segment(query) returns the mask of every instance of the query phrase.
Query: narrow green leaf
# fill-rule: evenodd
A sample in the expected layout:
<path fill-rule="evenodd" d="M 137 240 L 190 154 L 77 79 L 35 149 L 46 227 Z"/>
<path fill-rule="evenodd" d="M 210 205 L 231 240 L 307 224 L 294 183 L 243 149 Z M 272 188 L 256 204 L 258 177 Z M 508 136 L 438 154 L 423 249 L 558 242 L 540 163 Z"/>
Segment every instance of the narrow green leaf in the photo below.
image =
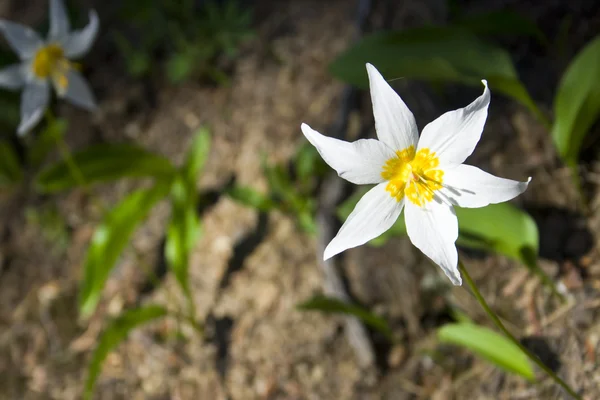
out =
<path fill-rule="evenodd" d="M 234 186 L 227 191 L 227 195 L 231 197 L 234 200 L 242 204 L 256 209 L 260 211 L 268 211 L 274 208 L 275 206 L 272 200 L 265 195 L 248 186 Z"/>
<path fill-rule="evenodd" d="M 131 144 L 102 144 L 93 146 L 74 154 L 73 159 L 80 171 L 86 184 L 109 181 L 127 177 L 150 177 L 163 179 L 171 177 L 176 170 L 168 159 Z M 79 183 L 70 172 L 67 164 L 62 161 L 46 168 L 38 177 L 37 184 L 43 192 L 54 192 L 76 187 Z"/>
<path fill-rule="evenodd" d="M 568 165 L 573 166 L 577 163 L 578 156 L 584 139 L 590 128 L 600 115 L 600 81 L 597 74 L 600 69 L 600 36 L 598 36 L 585 46 L 573 60 L 562 77 L 554 102 L 554 108 L 555 120 L 552 129 L 552 137 L 561 157 Z"/>
<path fill-rule="evenodd" d="M 459 237 L 456 243 L 465 247 L 474 248 L 500 253 L 517 260 L 529 266 L 531 254 L 537 255 L 539 242 L 537 226 L 531 216 L 507 202 L 499 204 L 494 204 L 481 208 L 466 208 L 454 207 L 459 222 Z M 372 246 L 381 246 L 391 237 L 407 235 L 403 212 L 394 225 L 385 233 L 369 242 Z M 344 221 L 367 189 L 358 191 L 341 205 L 338 209 L 338 216 Z"/>
<path fill-rule="evenodd" d="M 357 305 L 347 303 L 334 298 L 323 296 L 316 296 L 311 299 L 296 306 L 301 310 L 308 311 L 320 311 L 326 313 L 341 313 L 351 315 L 356 317 L 366 324 L 377 330 L 391 340 L 393 337 L 393 333 L 386 320 L 366 309 Z"/>
<path fill-rule="evenodd" d="M 183 175 L 185 179 L 186 185 L 195 189 L 198 177 L 208 157 L 210 148 L 210 135 L 208 129 L 203 127 L 199 129 L 196 133 L 190 149 L 189 149 L 185 163 L 182 169 Z"/>
<path fill-rule="evenodd" d="M 530 363 L 526 355 L 513 342 L 501 335 L 487 328 L 470 323 L 456 323 L 445 325 L 439 329 L 437 333 L 440 341 L 457 345 L 468 349 L 506 371 L 518 374 L 530 381 L 534 381 L 534 372 Z"/>
<path fill-rule="evenodd" d="M 366 37 L 338 57 L 329 67 L 331 74 L 346 82 L 365 89 L 369 86 L 365 66 L 367 62 L 372 63 L 388 80 L 397 79 L 417 79 L 438 82 L 453 82 L 477 86 L 481 86 L 481 79 L 487 79 L 491 87 L 498 90 L 520 102 L 540 116 L 542 116 L 518 77 L 509 54 L 504 50 L 486 42 L 462 28 L 452 27 L 424 27 L 395 32 L 376 33 Z"/>
<path fill-rule="evenodd" d="M 81 314 L 86 317 L 93 313 L 100 298 L 102 290 L 109 275 L 123 250 L 127 245 L 135 229 L 146 217 L 152 207 L 168 194 L 169 185 L 159 184 L 149 189 L 139 190 L 130 194 L 110 211 L 96 230 L 88 249 L 84 267 L 79 306 Z"/>
<path fill-rule="evenodd" d="M 200 220 L 197 214 L 198 195 L 196 186 L 199 175 L 209 154 L 210 144 L 210 136 L 207 128 L 200 128 L 197 132 L 187 155 L 186 160 L 172 186 L 171 193 L 172 216 L 169 224 L 165 246 L 165 255 L 168 266 L 174 274 L 184 293 L 189 297 L 188 271 L 189 267 L 189 256 L 201 232 Z"/>
<path fill-rule="evenodd" d="M 0 140 L 0 188 L 13 185 L 21 181 L 23 175 L 21 167 L 16 153 L 12 146 L 7 142 L 3 140 Z"/>
<path fill-rule="evenodd" d="M 98 344 L 92 356 L 88 369 L 88 376 L 85 384 L 84 393 L 84 399 L 91 399 L 96 381 L 101 371 L 103 363 L 110 352 L 119 344 L 126 339 L 128 335 L 133 329 L 167 315 L 167 310 L 159 306 L 145 306 L 147 307 L 138 308 L 127 311 L 110 323 L 100 337 Z"/>
<path fill-rule="evenodd" d="M 200 221 L 196 212 L 196 203 L 195 186 L 191 188 L 185 185 L 183 177 L 175 181 L 171 190 L 172 215 L 167 232 L 165 247 L 165 256 L 168 264 L 186 295 L 189 295 L 188 273 L 189 261 L 189 256 L 201 231 L 200 228 Z"/>

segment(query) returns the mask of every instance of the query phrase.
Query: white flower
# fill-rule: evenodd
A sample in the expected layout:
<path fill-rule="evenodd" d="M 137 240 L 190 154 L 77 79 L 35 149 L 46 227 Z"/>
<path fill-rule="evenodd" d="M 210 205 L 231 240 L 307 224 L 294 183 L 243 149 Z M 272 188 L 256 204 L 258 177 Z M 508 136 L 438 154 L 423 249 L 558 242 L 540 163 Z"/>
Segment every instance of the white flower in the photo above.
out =
<path fill-rule="evenodd" d="M 97 106 L 90 88 L 71 60 L 83 56 L 90 48 L 98 32 L 99 22 L 96 12 L 92 10 L 89 14 L 90 21 L 84 29 L 77 31 L 70 31 L 70 24 L 62 0 L 50 0 L 50 28 L 46 42 L 31 28 L 12 22 L 0 19 L 0 28 L 9 44 L 19 56 L 21 63 L 9 66 L 0 71 L 0 87 L 15 90 L 23 88 L 21 99 L 21 121 L 17 131 L 21 135 L 28 133 L 40 120 L 49 102 L 51 83 L 59 96 L 78 106 L 91 110 Z"/>
<path fill-rule="evenodd" d="M 526 190 L 529 182 L 520 182 L 497 177 L 462 162 L 472 153 L 480 139 L 487 116 L 490 94 L 486 80 L 482 81 L 485 87 L 484 93 L 467 107 L 446 113 L 426 126 L 419 139 L 416 123 L 412 113 L 372 64 L 367 64 L 376 130 L 379 139 L 362 139 L 352 143 L 324 136 L 302 123 L 302 130 L 307 139 L 315 146 L 325 161 L 343 178 L 355 184 L 377 184 L 358 203 L 324 253 L 325 260 L 346 250 L 363 244 L 387 231 L 395 222 L 404 208 L 406 228 L 411 242 L 440 267 L 455 286 L 462 283 L 457 267 L 458 257 L 455 242 L 458 236 L 458 224 L 453 205 L 470 208 L 475 208 L 510 200 Z"/>

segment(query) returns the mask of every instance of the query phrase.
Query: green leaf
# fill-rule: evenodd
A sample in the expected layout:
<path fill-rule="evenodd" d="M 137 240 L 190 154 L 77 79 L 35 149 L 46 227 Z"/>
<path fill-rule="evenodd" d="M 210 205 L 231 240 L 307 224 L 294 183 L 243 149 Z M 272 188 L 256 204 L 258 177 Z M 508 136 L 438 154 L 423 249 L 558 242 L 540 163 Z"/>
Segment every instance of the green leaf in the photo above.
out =
<path fill-rule="evenodd" d="M 234 200 L 242 204 L 256 209 L 260 211 L 268 211 L 274 208 L 275 205 L 271 199 L 265 195 L 248 186 L 234 186 L 227 191 L 227 195 L 231 197 Z"/>
<path fill-rule="evenodd" d="M 197 180 L 209 154 L 210 144 L 210 136 L 207 128 L 200 128 L 197 132 L 187 155 L 186 160 L 180 171 L 179 175 L 175 180 L 171 189 L 172 217 L 167 232 L 165 247 L 165 254 L 168 265 L 174 274 L 182 289 L 189 298 L 189 287 L 188 280 L 189 256 L 201 232 L 200 221 L 197 214 L 198 197 L 197 192 Z"/>
<path fill-rule="evenodd" d="M 159 306 L 145 306 L 147 307 L 138 308 L 127 311 L 110 323 L 100 337 L 98 344 L 92 356 L 88 369 L 88 376 L 85 384 L 84 393 L 84 399 L 91 399 L 96 381 L 101 371 L 102 365 L 110 352 L 119 344 L 126 339 L 128 335 L 133 329 L 167 315 L 167 310 Z"/>
<path fill-rule="evenodd" d="M 535 23 L 531 19 L 527 18 L 520 14 L 509 10 L 500 10 L 479 14 L 466 16 L 454 22 L 454 26 L 466 29 L 475 34 L 480 35 L 501 35 L 524 36 L 530 36 L 535 38 L 542 44 L 547 44 L 547 40 L 543 33 Z"/>
<path fill-rule="evenodd" d="M 537 255 L 539 242 L 537 226 L 531 216 L 507 202 L 498 204 L 492 204 L 482 208 L 466 208 L 454 207 L 459 222 L 459 237 L 456 244 L 466 247 L 486 250 L 503 254 L 530 266 L 530 259 L 532 254 Z M 394 225 L 385 233 L 369 242 L 372 246 L 382 246 L 390 237 L 406 235 L 406 230 L 403 212 Z M 367 190 L 359 190 L 338 208 L 338 216 L 344 221 Z"/>
<path fill-rule="evenodd" d="M 188 152 L 187 157 L 182 170 L 186 185 L 195 189 L 198 177 L 208 158 L 210 147 L 210 135 L 208 129 L 203 127 L 197 130 L 191 147 Z"/>
<path fill-rule="evenodd" d="M 41 165 L 50 151 L 52 151 L 56 146 L 57 142 L 62 140 L 68 127 L 68 122 L 64 119 L 57 119 L 50 117 L 46 119 L 48 122 L 44 128 L 36 138 L 34 142 L 27 151 L 27 156 L 29 164 L 35 167 Z"/>
<path fill-rule="evenodd" d="M 368 80 L 365 66 L 367 62 L 372 63 L 388 80 L 397 79 L 417 79 L 438 82 L 453 82 L 481 86 L 481 79 L 487 79 L 490 86 L 522 103 L 539 117 L 543 117 L 518 78 L 509 54 L 504 50 L 486 42 L 462 29 L 454 27 L 424 27 L 395 32 L 376 33 L 366 37 L 338 57 L 329 67 L 331 74 L 346 82 L 362 88 L 368 88 Z"/>
<path fill-rule="evenodd" d="M 150 177 L 162 179 L 171 178 L 176 170 L 170 161 L 164 157 L 131 144 L 102 144 L 89 147 L 73 155 L 73 161 L 80 171 L 86 184 L 109 181 L 127 177 Z M 66 162 L 60 161 L 41 172 L 37 180 L 38 187 L 44 192 L 54 192 L 75 187 L 80 184 L 70 171 Z"/>
<path fill-rule="evenodd" d="M 327 170 L 326 165 L 316 149 L 316 148 L 309 143 L 304 143 L 297 152 L 295 159 L 295 167 L 297 176 L 299 181 L 304 184 L 312 177 L 322 175 Z"/>
<path fill-rule="evenodd" d="M 169 79 L 172 83 L 179 83 L 185 80 L 192 74 L 195 65 L 195 60 L 193 56 L 190 52 L 180 52 L 172 55 L 168 60 L 166 64 L 166 69 L 167 75 Z"/>
<path fill-rule="evenodd" d="M 103 221 L 97 228 L 92 238 L 91 243 L 88 249 L 84 267 L 79 304 L 81 314 L 86 317 L 93 313 L 100 298 L 102 290 L 109 275 L 122 252 L 127 245 L 135 229 L 146 217 L 148 213 L 154 205 L 168 194 L 169 185 L 159 184 L 151 188 L 135 191 L 129 195 L 117 205 L 105 216 Z"/>
<path fill-rule="evenodd" d="M 440 328 L 437 333 L 440 341 L 453 344 L 467 348 L 480 356 L 506 371 L 518 374 L 530 381 L 534 381 L 534 372 L 530 363 L 526 355 L 513 342 L 501 335 L 487 328 L 470 323 L 457 323 L 455 324 L 448 324 Z"/>
<path fill-rule="evenodd" d="M 185 185 L 184 180 L 181 178 L 175 181 L 171 190 L 172 214 L 167 233 L 165 248 L 165 254 L 168 265 L 172 271 L 185 294 L 189 295 L 188 273 L 189 261 L 189 256 L 201 231 L 200 226 L 200 222 L 196 210 L 197 199 L 195 185 L 191 187 Z"/>
<path fill-rule="evenodd" d="M 348 314 L 356 317 L 366 324 L 370 326 L 386 336 L 390 341 L 393 337 L 393 334 L 386 320 L 366 309 L 357 305 L 347 303 L 334 298 L 323 296 L 316 296 L 311 299 L 296 306 L 301 310 L 308 311 L 320 311 L 326 313 L 339 313 Z"/>
<path fill-rule="evenodd" d="M 4 140 L 0 140 L 0 188 L 13 185 L 21 181 L 23 176 L 22 170 L 16 153 L 12 146 Z"/>
<path fill-rule="evenodd" d="M 597 74 L 600 69 L 600 36 L 598 36 L 588 44 L 579 53 L 571 63 L 562 77 L 554 102 L 554 108 L 555 120 L 552 129 L 552 137 L 560 155 L 567 165 L 572 166 L 576 165 L 579 153 L 585 136 L 600 114 L 600 81 Z"/>

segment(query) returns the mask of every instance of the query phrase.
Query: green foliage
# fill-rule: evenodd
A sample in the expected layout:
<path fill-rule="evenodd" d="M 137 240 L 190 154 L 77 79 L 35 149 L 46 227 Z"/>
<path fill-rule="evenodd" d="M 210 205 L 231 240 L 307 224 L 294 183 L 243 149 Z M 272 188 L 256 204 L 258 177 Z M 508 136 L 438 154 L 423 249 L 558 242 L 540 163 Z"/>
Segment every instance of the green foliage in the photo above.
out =
<path fill-rule="evenodd" d="M 129 333 L 134 329 L 140 326 L 156 320 L 167 315 L 167 310 L 159 306 L 147 306 L 127 311 L 109 324 L 100 337 L 99 342 L 92 356 L 88 369 L 88 375 L 84 389 L 84 399 L 91 399 L 96 381 L 101 371 L 102 365 L 109 353 L 119 344 L 126 339 Z"/>
<path fill-rule="evenodd" d="M 339 56 L 330 66 L 330 72 L 339 79 L 362 88 L 368 88 L 368 80 L 365 66 L 367 62 L 371 63 L 388 79 L 417 79 L 435 82 L 452 82 L 480 86 L 482 77 L 486 79 L 491 87 L 518 101 L 528 108 L 539 118 L 545 121 L 545 117 L 541 113 L 520 81 L 514 68 L 511 58 L 505 50 L 484 41 L 477 36 L 459 27 L 424 27 L 395 32 L 376 33 L 366 37 Z"/>
<path fill-rule="evenodd" d="M 44 238 L 46 240 L 53 245 L 53 251 L 58 254 L 68 248 L 70 236 L 67 224 L 64 218 L 59 212 L 55 204 L 46 204 L 42 206 L 28 207 L 25 211 L 25 217 L 28 223 L 36 225 Z"/>
<path fill-rule="evenodd" d="M 250 187 L 244 186 L 235 186 L 227 190 L 227 194 L 234 200 L 263 212 L 270 211 L 276 209 L 295 217 L 299 227 L 304 231 L 310 234 L 316 233 L 316 224 L 314 218 L 316 210 L 316 202 L 314 198 L 319 181 L 328 169 L 324 162 L 312 145 L 305 143 L 294 156 L 289 167 L 263 162 L 263 170 L 268 182 L 268 193 L 263 194 Z"/>
<path fill-rule="evenodd" d="M 73 155 L 73 161 L 81 174 L 85 184 L 110 181 L 128 177 L 149 177 L 161 179 L 170 179 L 174 175 L 175 169 L 169 160 L 161 156 L 131 144 L 101 144 L 89 147 Z M 55 192 L 75 187 L 81 184 L 73 174 L 66 161 L 60 161 L 42 170 L 37 179 L 37 186 L 43 192 Z"/>
<path fill-rule="evenodd" d="M 318 311 L 326 313 L 341 313 L 354 316 L 384 335 L 391 340 L 393 339 L 393 334 L 386 320 L 381 317 L 362 307 L 342 301 L 337 299 L 324 296 L 316 296 L 309 300 L 298 305 L 297 308 L 304 311 Z"/>
<path fill-rule="evenodd" d="M 0 88 L 0 131 L 14 132 L 19 123 L 20 117 L 20 105 L 19 98 L 20 94 L 16 91 L 12 92 L 4 88 Z M 16 55 L 5 46 L 0 49 L 0 70 L 10 65 L 18 63 L 19 61 Z"/>
<path fill-rule="evenodd" d="M 530 267 L 531 254 L 537 255 L 538 249 L 538 233 L 537 226 L 531 216 L 508 203 L 492 204 L 482 208 L 466 208 L 454 207 L 459 223 L 459 237 L 456 244 L 466 247 L 485 250 L 502 254 L 517 260 Z M 386 243 L 389 238 L 406 235 L 406 230 L 403 212 L 394 225 L 385 233 L 369 242 L 372 246 L 380 246 Z M 354 208 L 357 203 L 367 190 L 359 190 L 338 208 L 338 215 L 341 219 L 345 220 Z"/>
<path fill-rule="evenodd" d="M 151 208 L 169 193 L 169 184 L 158 184 L 151 188 L 139 190 L 130 194 L 110 211 L 105 217 L 102 223 L 97 227 L 88 250 L 84 266 L 83 279 L 79 302 L 80 313 L 86 317 L 93 313 L 100 298 L 102 290 L 109 275 L 122 252 L 128 244 L 132 234 L 138 225 L 143 222 Z"/>
<path fill-rule="evenodd" d="M 263 212 L 271 211 L 276 206 L 272 199 L 250 187 L 246 186 L 235 186 L 227 191 L 227 195 L 231 197 L 232 199 L 241 203 L 249 207 L 251 207 Z"/>
<path fill-rule="evenodd" d="M 576 165 L 579 153 L 584 141 L 585 136 L 600 114 L 600 81 L 597 74 L 600 69 L 600 36 L 598 36 L 588 44 L 579 53 L 571 63 L 562 77 L 554 102 L 554 108 L 555 120 L 552 129 L 552 137 L 562 159 L 570 166 Z"/>
<path fill-rule="evenodd" d="M 530 19 L 518 13 L 507 10 L 499 10 L 475 15 L 463 16 L 454 21 L 454 26 L 458 28 L 462 28 L 476 35 L 488 35 L 492 36 L 501 35 L 524 36 L 530 36 L 535 38 L 542 44 L 547 45 L 547 39 L 537 25 Z"/>
<path fill-rule="evenodd" d="M 182 179 L 176 179 L 171 190 L 172 216 L 167 232 L 167 239 L 165 245 L 165 255 L 168 264 L 185 293 L 189 295 L 188 274 L 188 266 L 189 256 L 201 231 L 200 221 L 196 212 L 196 202 L 189 189 L 184 186 Z"/>
<path fill-rule="evenodd" d="M 506 371 L 520 375 L 530 381 L 534 381 L 534 373 L 531 365 L 526 355 L 513 342 L 501 335 L 487 328 L 470 323 L 455 323 L 445 325 L 439 329 L 437 333 L 440 341 L 457 345 L 468 349 Z"/>
<path fill-rule="evenodd" d="M 195 190 L 198 178 L 204 166 L 209 155 L 210 145 L 210 135 L 207 128 L 200 128 L 196 133 L 191 147 L 188 152 L 186 160 L 181 169 L 181 173 L 187 187 L 194 188 Z"/>
<path fill-rule="evenodd" d="M 43 163 L 50 152 L 56 149 L 56 144 L 63 140 L 68 127 L 68 122 L 64 119 L 56 119 L 48 114 L 47 122 L 37 136 L 34 138 L 27 151 L 27 160 L 30 167 L 38 168 Z"/>
<path fill-rule="evenodd" d="M 21 181 L 23 177 L 23 173 L 19 162 L 18 157 L 13 148 L 9 143 L 3 140 L 0 140 L 0 189 L 2 189 L 13 186 Z"/>
<path fill-rule="evenodd" d="M 205 128 L 199 130 L 190 149 L 186 160 L 172 186 L 170 195 L 172 207 L 172 214 L 167 233 L 167 239 L 165 245 L 165 254 L 167 262 L 186 295 L 189 295 L 188 273 L 189 263 L 189 256 L 201 231 L 200 221 L 196 211 L 198 203 L 197 186 L 198 177 L 207 159 L 210 147 L 210 136 Z"/>
<path fill-rule="evenodd" d="M 163 68 L 170 81 L 177 83 L 196 77 L 208 77 L 220 83 L 226 82 L 226 75 L 217 66 L 217 58 L 222 57 L 234 57 L 240 44 L 251 36 L 250 25 L 252 21 L 251 13 L 243 9 L 236 0 L 230 0 L 221 5 L 208 0 L 199 10 L 193 0 L 148 0 L 136 1 L 131 0 L 123 2 L 120 14 L 121 18 L 127 22 L 130 32 L 114 32 L 114 39 L 125 60 L 129 74 L 137 78 L 151 74 L 156 65 Z M 164 64 L 155 62 L 157 58 L 165 58 Z"/>

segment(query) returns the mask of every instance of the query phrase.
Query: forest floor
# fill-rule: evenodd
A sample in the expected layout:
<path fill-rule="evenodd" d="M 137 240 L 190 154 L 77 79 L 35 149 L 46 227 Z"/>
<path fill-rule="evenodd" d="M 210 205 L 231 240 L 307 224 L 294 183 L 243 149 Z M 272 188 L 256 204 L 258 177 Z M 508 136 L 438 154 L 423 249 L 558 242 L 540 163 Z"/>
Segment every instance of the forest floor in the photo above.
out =
<path fill-rule="evenodd" d="M 479 323 L 490 324 L 465 287 L 455 287 L 405 238 L 395 238 L 379 249 L 365 246 L 347 251 L 337 264 L 354 299 L 388 319 L 399 341 L 392 345 L 374 333 L 370 336 L 377 361 L 362 366 L 344 333 L 343 317 L 296 310 L 296 305 L 324 291 L 318 241 L 302 232 L 291 217 L 274 211 L 265 217 L 223 195 L 202 214 L 203 233 L 194 250 L 190 266 L 190 282 L 198 320 L 205 324 L 203 337 L 188 329 L 175 336 L 177 321 L 172 317 L 133 332 L 107 359 L 96 388 L 96 399 L 565 399 L 556 385 L 539 374 L 542 384 L 533 385 L 461 350 L 436 344 L 435 329 L 452 318 L 448 310 L 457 307 Z M 69 121 L 68 144 L 76 150 L 91 143 L 132 141 L 181 163 L 195 131 L 201 126 L 209 126 L 213 146 L 198 188 L 219 191 L 233 176 L 238 183 L 264 190 L 267 184 L 261 166 L 263 154 L 271 161 L 286 162 L 305 140 L 299 129 L 303 121 L 326 134 L 339 112 L 344 85 L 329 75 L 326 66 L 351 43 L 355 34 L 355 1 L 257 1 L 256 35 L 236 59 L 227 87 L 190 82 L 178 86 L 154 82 L 154 100 L 149 102 L 145 86 L 126 77 L 113 62 L 101 35 L 86 72 L 99 99 L 100 110 L 92 116 L 63 103 L 58 110 Z M 88 322 L 78 319 L 77 298 L 86 246 L 103 214 L 86 191 L 78 189 L 44 198 L 28 191 L 0 196 L 0 399 L 80 399 L 90 356 L 108 319 L 137 304 L 183 302 L 174 279 L 168 274 L 159 286 L 147 289 L 146 269 L 156 267 L 170 209 L 166 203 L 158 205 L 139 230 L 109 279 L 99 309 Z M 499 255 L 464 253 L 465 263 L 493 308 L 498 311 L 509 328 L 589 400 L 600 398 L 600 264 L 598 239 L 600 232 L 600 163 L 593 156 L 584 162 L 583 175 L 590 189 L 588 214 L 581 214 L 568 170 L 559 163 L 548 132 L 524 108 L 493 92 L 490 113 L 481 143 L 469 162 L 499 176 L 522 180 L 533 176 L 529 189 L 513 202 L 531 212 L 540 227 L 542 266 L 568 294 L 569 301 L 562 305 L 520 264 Z M 393 83 L 415 115 L 419 128 L 445 111 L 464 106 L 478 95 L 479 89 L 451 88 L 439 94 L 424 84 L 400 80 Z M 385 15 L 383 2 L 376 2 L 370 21 L 375 28 L 388 18 L 393 28 L 440 22 L 444 15 L 434 2 L 414 1 L 401 2 L 392 16 Z M 550 111 L 548 87 L 543 80 L 556 78 L 565 65 L 553 64 L 536 76 L 534 69 L 543 64 L 542 56 L 518 60 L 525 83 Z M 31 210 L 56 209 L 66 225 L 67 239 L 59 241 L 45 233 L 40 223 L 26 215 Z M 93 196 L 104 204 L 112 204 L 145 182 L 127 180 L 93 187 Z M 352 113 L 350 127 L 373 125 L 368 93 L 362 93 L 363 111 Z M 594 33 L 590 23 L 577 25 L 572 38 L 573 53 Z M 559 5 L 528 12 L 541 25 L 561 12 Z M 532 50 L 520 42 L 512 47 L 518 57 Z M 9 17 L 21 21 L 37 18 L 34 13 L 16 14 Z M 233 260 L 235 272 L 223 283 Z M 598 15 L 587 17 L 598 24 Z"/>

